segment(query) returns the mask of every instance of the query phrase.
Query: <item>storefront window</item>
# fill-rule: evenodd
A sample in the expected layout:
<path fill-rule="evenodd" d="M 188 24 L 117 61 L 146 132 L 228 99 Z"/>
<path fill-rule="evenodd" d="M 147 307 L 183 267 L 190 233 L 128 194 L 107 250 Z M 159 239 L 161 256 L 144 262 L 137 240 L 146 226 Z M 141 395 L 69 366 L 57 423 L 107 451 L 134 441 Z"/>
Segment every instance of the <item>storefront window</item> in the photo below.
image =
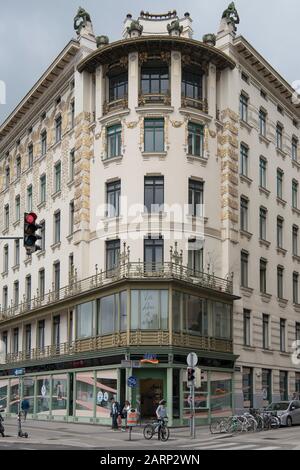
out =
<path fill-rule="evenodd" d="M 27 413 L 32 414 L 34 411 L 34 407 L 35 387 L 35 378 L 33 377 L 24 377 L 23 382 L 23 399 L 28 401 L 30 406 Z"/>
<path fill-rule="evenodd" d="M 94 385 L 95 381 L 94 374 L 94 370 L 89 372 L 76 373 L 76 417 L 82 417 L 84 418 L 89 417 L 93 417 L 94 413 Z"/>
<path fill-rule="evenodd" d="M 117 370 L 103 370 L 97 372 L 97 378 L 96 385 L 97 389 L 96 396 L 96 418 L 110 418 L 111 405 L 110 400 L 113 398 L 117 399 Z"/>
<path fill-rule="evenodd" d="M 252 408 L 253 406 L 253 369 L 244 367 L 243 370 L 243 390 L 244 404 L 244 408 Z"/>
<path fill-rule="evenodd" d="M 208 418 L 209 408 L 208 385 L 208 374 L 206 371 L 202 371 L 201 376 L 202 376 L 201 385 L 200 387 L 195 386 L 195 414 L 196 418 L 206 419 Z M 191 406 L 191 400 L 190 389 L 187 382 L 186 377 L 184 377 L 183 388 L 183 416 L 186 420 L 190 414 Z"/>
<path fill-rule="evenodd" d="M 52 416 L 66 416 L 67 412 L 68 385 L 67 374 L 62 374 L 53 376 L 52 381 Z"/>
<path fill-rule="evenodd" d="M 268 406 L 272 401 L 272 371 L 268 369 L 263 369 L 262 372 L 262 388 L 263 404 L 264 406 Z"/>
<path fill-rule="evenodd" d="M 211 392 L 211 412 L 214 417 L 218 417 L 229 416 L 232 412 L 232 385 L 231 374 L 227 373 L 217 372 L 212 372 L 210 380 Z"/>
<path fill-rule="evenodd" d="M 0 380 L 0 408 L 6 409 L 7 405 L 8 387 L 8 380 Z"/>
<path fill-rule="evenodd" d="M 42 415 L 49 414 L 50 410 L 50 377 L 48 376 L 39 376 L 37 379 L 37 413 Z"/>
<path fill-rule="evenodd" d="M 131 290 L 131 329 L 155 330 L 162 329 L 168 329 L 168 290 Z"/>
<path fill-rule="evenodd" d="M 227 304 L 219 302 L 213 302 L 213 325 L 214 331 L 213 335 L 215 338 L 226 339 L 231 339 L 231 306 Z"/>
<path fill-rule="evenodd" d="M 205 300 L 195 296 L 184 294 L 184 303 L 183 318 L 184 330 L 191 333 L 196 334 L 203 336 L 208 336 L 208 323 L 207 308 L 207 304 Z"/>
<path fill-rule="evenodd" d="M 19 410 L 20 391 L 19 390 L 19 379 L 11 379 L 10 382 L 10 405 L 9 409 L 10 413 L 17 414 Z"/>
<path fill-rule="evenodd" d="M 83 338 L 90 337 L 93 335 L 93 302 L 88 302 L 78 305 L 76 308 L 77 331 L 77 339 Z"/>

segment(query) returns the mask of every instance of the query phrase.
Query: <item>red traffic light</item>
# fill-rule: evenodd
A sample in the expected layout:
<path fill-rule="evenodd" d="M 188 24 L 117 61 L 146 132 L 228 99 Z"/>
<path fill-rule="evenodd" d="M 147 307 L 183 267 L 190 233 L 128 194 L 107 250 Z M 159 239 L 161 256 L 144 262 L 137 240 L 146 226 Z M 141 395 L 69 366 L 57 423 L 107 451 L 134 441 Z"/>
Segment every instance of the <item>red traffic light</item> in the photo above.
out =
<path fill-rule="evenodd" d="M 25 217 L 25 222 L 29 224 L 34 224 L 35 220 L 36 222 L 37 216 L 35 213 L 31 212 L 32 213 L 28 213 Z"/>

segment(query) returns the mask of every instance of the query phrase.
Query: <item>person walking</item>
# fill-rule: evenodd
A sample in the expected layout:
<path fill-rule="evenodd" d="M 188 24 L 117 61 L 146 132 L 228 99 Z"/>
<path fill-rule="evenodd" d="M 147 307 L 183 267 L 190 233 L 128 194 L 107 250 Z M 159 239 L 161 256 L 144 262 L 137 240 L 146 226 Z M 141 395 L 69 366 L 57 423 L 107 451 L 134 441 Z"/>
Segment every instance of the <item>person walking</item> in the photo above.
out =
<path fill-rule="evenodd" d="M 118 430 L 118 416 L 120 416 L 120 406 L 118 402 L 113 398 L 111 400 L 111 411 L 110 415 L 112 418 L 112 429 L 114 430 Z"/>
<path fill-rule="evenodd" d="M 128 429 L 127 422 L 127 417 L 129 410 L 130 412 L 131 405 L 130 407 L 130 402 L 127 400 L 126 400 L 123 407 L 122 412 L 122 416 L 124 420 L 125 418 L 125 428 L 122 428 L 123 431 L 126 431 Z"/>
<path fill-rule="evenodd" d="M 22 400 L 21 405 L 21 409 L 23 413 L 24 417 L 24 421 L 26 421 L 26 419 L 28 412 L 30 408 L 30 404 L 28 400 L 26 398 Z"/>
<path fill-rule="evenodd" d="M 166 399 L 165 401 L 164 399 L 159 402 L 159 405 L 156 410 L 156 415 L 159 423 L 158 434 L 158 440 L 161 440 L 161 424 L 164 419 L 167 418 L 167 412 L 166 403 Z"/>

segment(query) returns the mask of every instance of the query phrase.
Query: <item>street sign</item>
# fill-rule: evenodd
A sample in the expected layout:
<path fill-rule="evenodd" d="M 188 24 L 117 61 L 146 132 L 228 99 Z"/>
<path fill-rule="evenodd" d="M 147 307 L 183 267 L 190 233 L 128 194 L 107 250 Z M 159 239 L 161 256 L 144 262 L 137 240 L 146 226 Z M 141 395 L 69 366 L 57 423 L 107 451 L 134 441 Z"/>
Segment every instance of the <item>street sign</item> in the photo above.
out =
<path fill-rule="evenodd" d="M 188 366 L 193 368 L 194 367 L 198 364 L 198 357 L 196 353 L 192 352 L 188 354 L 187 359 L 187 364 Z"/>
<path fill-rule="evenodd" d="M 131 368 L 132 366 L 132 361 L 130 360 L 122 360 L 121 363 L 121 367 L 126 368 Z"/>
<path fill-rule="evenodd" d="M 141 368 L 142 365 L 140 361 L 134 360 L 132 362 L 132 368 Z"/>
<path fill-rule="evenodd" d="M 13 374 L 13 375 L 17 376 L 21 376 L 25 374 L 25 370 L 24 368 L 20 368 L 18 369 L 14 369 Z"/>
<path fill-rule="evenodd" d="M 132 376 L 128 378 L 127 383 L 128 387 L 133 388 L 137 386 L 137 378 L 133 376 Z"/>

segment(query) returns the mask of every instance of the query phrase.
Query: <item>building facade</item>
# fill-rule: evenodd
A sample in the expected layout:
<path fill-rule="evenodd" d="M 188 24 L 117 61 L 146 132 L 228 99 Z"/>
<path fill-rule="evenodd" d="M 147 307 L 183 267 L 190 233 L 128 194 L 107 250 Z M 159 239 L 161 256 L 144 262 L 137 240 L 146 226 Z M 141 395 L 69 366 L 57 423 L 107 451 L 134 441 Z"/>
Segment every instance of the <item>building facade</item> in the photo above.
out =
<path fill-rule="evenodd" d="M 293 90 L 242 36 L 236 36 L 237 11 L 225 10 L 217 35 L 206 34 L 201 41 L 193 39 L 192 20 L 187 12 L 181 20 L 174 11 L 160 16 L 142 12 L 137 21 L 127 14 L 121 39 L 110 44 L 106 36 L 95 37 L 89 14 L 81 9 L 74 20 L 77 38 L 69 43 L 0 128 L 0 221 L 2 237 L 23 237 L 23 213 L 34 211 L 41 226 L 40 250 L 28 256 L 21 240 L 2 240 L 0 337 L 2 342 L 2 360 L 0 366 L 0 403 L 8 413 L 15 413 L 23 396 L 29 399 L 31 418 L 108 424 L 111 398 L 116 397 L 122 404 L 126 398 L 139 408 L 143 419 L 153 415 L 157 401 L 166 397 L 171 424 L 188 424 L 190 403 L 186 372 L 186 357 L 191 350 L 197 352 L 202 373 L 195 403 L 199 423 L 252 406 L 261 406 L 300 390 L 299 366 L 292 363 L 292 342 L 299 338 L 298 269 L 300 258 L 298 251 L 298 174 L 300 167 L 297 158 L 300 110 L 293 100 Z M 136 386 L 128 387 L 130 376 L 136 378 Z"/>

